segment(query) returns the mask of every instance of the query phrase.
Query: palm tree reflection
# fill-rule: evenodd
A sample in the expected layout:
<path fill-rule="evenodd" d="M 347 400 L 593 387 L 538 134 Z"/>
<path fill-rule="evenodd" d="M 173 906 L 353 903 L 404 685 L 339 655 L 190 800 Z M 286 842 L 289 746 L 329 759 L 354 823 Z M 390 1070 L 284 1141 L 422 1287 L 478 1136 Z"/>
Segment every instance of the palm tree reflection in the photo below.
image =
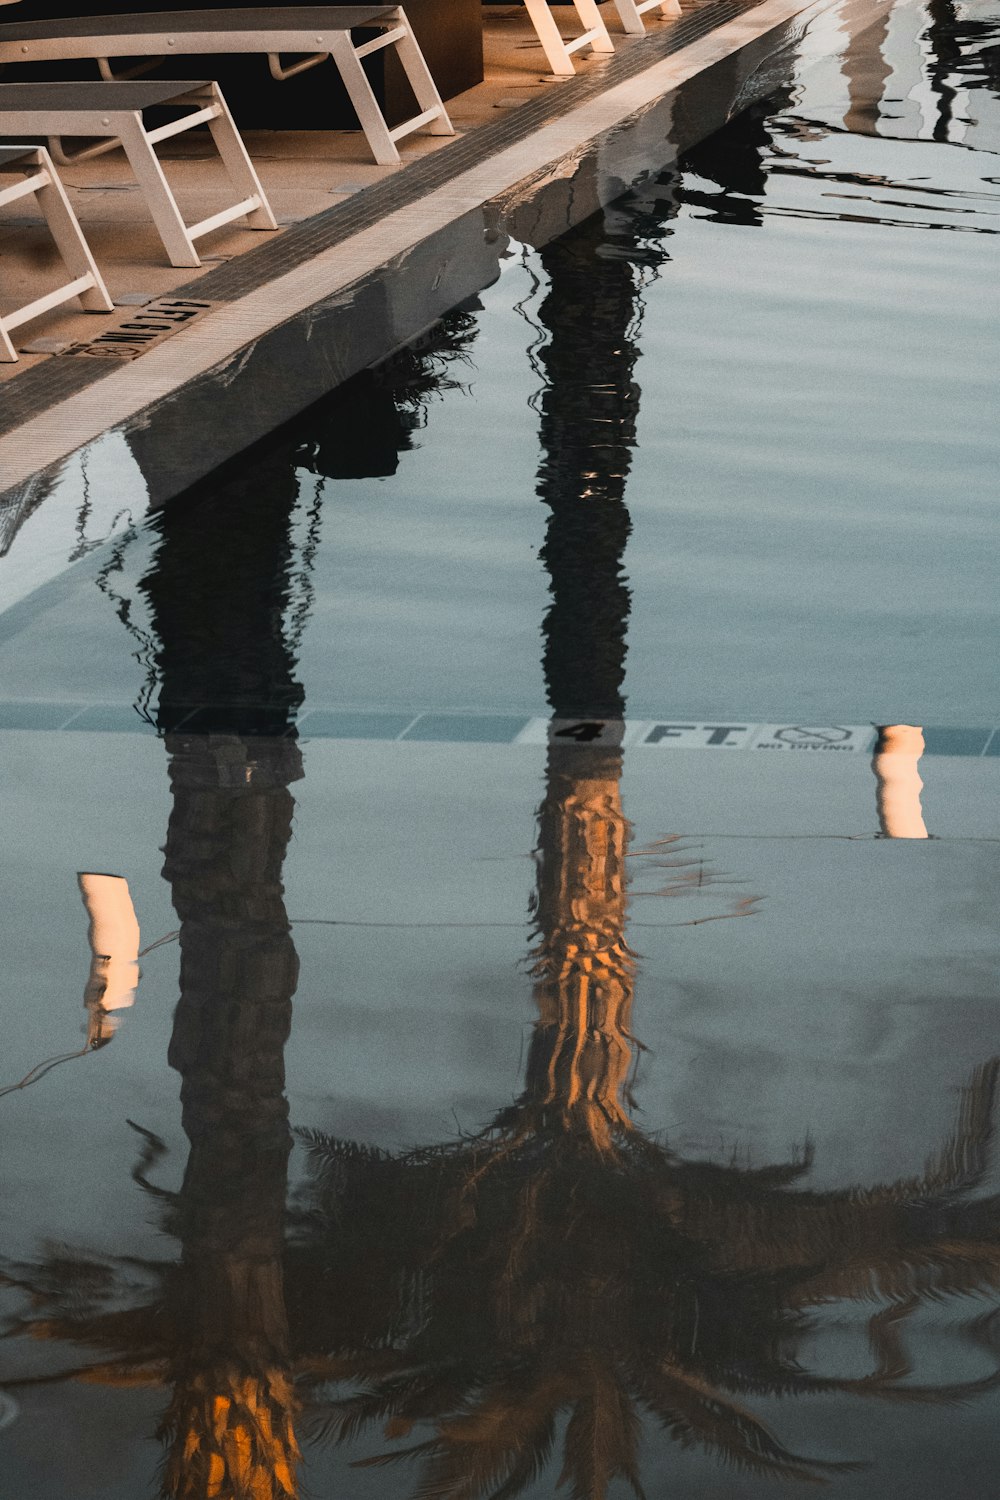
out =
<path fill-rule="evenodd" d="M 44 1380 L 73 1377 L 111 1385 L 164 1384 L 172 1394 L 159 1430 L 166 1447 L 161 1491 L 178 1500 L 280 1500 L 297 1495 L 298 1446 L 283 1263 L 289 1134 L 283 1060 L 299 966 L 283 898 L 282 869 L 295 807 L 289 788 L 303 773 L 293 722 L 303 697 L 294 652 L 311 602 L 311 582 L 297 574 L 291 531 L 299 494 L 297 467 L 331 478 L 390 474 L 425 418 L 426 407 L 473 335 L 473 319 L 462 311 L 446 318 L 418 352 L 404 352 L 312 413 L 313 440 L 305 450 L 295 438 L 259 449 L 253 460 L 160 514 L 156 559 L 139 586 L 150 618 L 150 631 L 136 632 L 157 689 L 156 723 L 166 738 L 172 796 L 164 869 L 180 924 L 180 990 L 168 1055 L 182 1079 L 183 1124 L 190 1148 L 182 1185 L 175 1195 L 153 1186 L 147 1171 L 160 1146 L 150 1137 L 136 1179 L 164 1201 L 165 1227 L 180 1241 L 181 1259 L 148 1267 L 153 1296 L 127 1306 L 130 1290 L 107 1263 L 60 1254 L 14 1277 L 47 1313 L 12 1329 L 100 1349 L 102 1358 Z M 89 1010 L 102 1018 L 131 999 L 139 936 L 124 882 L 110 876 L 81 876 L 94 954 L 87 996 Z M 135 601 L 115 595 L 120 617 L 129 626 Z M 315 549 L 315 515 L 306 542 Z M 357 422 L 359 400 L 370 420 Z"/>
<path fill-rule="evenodd" d="M 292 723 L 302 695 L 283 621 L 293 563 L 287 535 L 299 493 L 292 466 L 280 448 L 257 459 L 252 474 L 224 482 L 187 514 L 166 513 L 156 563 L 143 584 L 160 648 L 158 720 L 169 752 L 172 804 L 163 869 L 180 923 L 180 989 L 168 1057 L 181 1076 L 182 1121 L 191 1147 L 182 1184 L 168 1211 L 168 1225 L 181 1244 L 180 1264 L 167 1269 L 159 1324 L 160 1366 L 172 1395 L 160 1429 L 167 1448 L 163 1477 L 164 1494 L 184 1500 L 206 1497 L 289 1497 L 295 1495 L 297 1458 L 288 1326 L 283 1293 L 284 1218 L 290 1138 L 283 1059 L 299 965 L 283 900 L 282 869 L 295 807 L 289 788 L 303 772 Z"/>
<path fill-rule="evenodd" d="M 164 1205 L 163 1227 L 179 1241 L 181 1258 L 138 1267 L 58 1253 L 15 1278 L 31 1293 L 37 1312 L 14 1330 L 86 1346 L 99 1357 L 44 1380 L 72 1377 L 113 1386 L 163 1385 L 171 1395 L 158 1432 L 165 1445 L 161 1492 L 175 1500 L 286 1500 L 297 1493 L 289 1335 L 283 1292 L 284 1221 L 290 1136 L 282 1057 L 299 967 L 283 902 L 281 872 L 294 806 L 288 787 L 302 774 L 292 723 L 301 695 L 283 624 L 291 560 L 287 528 L 298 497 L 294 469 L 279 449 L 257 458 L 250 481 L 239 475 L 160 515 L 156 561 L 139 587 L 149 607 L 159 689 L 157 717 L 168 751 L 172 801 L 163 869 L 180 923 L 180 994 L 169 1047 L 169 1062 L 179 1072 L 188 1158 L 180 1190 L 171 1194 L 150 1185 L 146 1170 L 160 1148 L 151 1136 L 136 1176 Z M 99 949 L 102 913 L 92 914 L 92 941 Z"/>
<path fill-rule="evenodd" d="M 766 101 L 753 104 L 709 137 L 688 148 L 680 162 L 683 173 L 679 196 L 682 203 L 708 211 L 704 216 L 713 222 L 759 228 L 764 222 L 760 207 L 766 192 L 768 174 L 763 159 L 771 152 L 773 143 L 768 122 L 790 105 L 793 90 L 788 85 L 774 89 Z M 705 182 L 706 187 L 699 187 L 691 180 L 692 176 Z"/>
<path fill-rule="evenodd" d="M 538 1019 L 530 1048 L 524 1096 L 503 1127 L 532 1136 L 552 1130 L 559 1139 L 582 1134 L 602 1151 L 631 1126 L 623 1101 L 633 1056 L 630 1028 L 634 966 L 625 938 L 627 824 L 620 798 L 623 691 L 630 592 L 622 562 L 631 526 L 624 498 L 636 433 L 639 393 L 636 380 L 639 236 L 643 234 L 641 264 L 645 269 L 663 259 L 662 234 L 651 245 L 639 210 L 607 220 L 602 213 L 541 251 L 540 258 L 550 286 L 538 315 L 549 336 L 539 359 L 546 380 L 540 403 L 540 434 L 543 456 L 536 490 L 550 513 L 541 556 L 549 573 L 551 600 L 543 626 L 543 669 L 552 716 L 544 798 L 539 813 L 537 944 L 532 958 Z"/>
<path fill-rule="evenodd" d="M 181 1243 L 181 1263 L 171 1274 L 171 1343 L 166 1374 L 173 1394 L 160 1431 L 169 1444 L 163 1486 L 169 1496 L 292 1496 L 298 1451 L 292 1425 L 294 1407 L 283 1284 L 284 1213 L 290 1143 L 282 1056 L 299 967 L 283 902 L 281 868 L 291 831 L 293 802 L 287 786 L 302 773 L 295 741 L 251 741 L 242 735 L 219 733 L 172 745 L 173 800 L 164 869 L 181 923 L 181 991 L 168 1058 L 182 1076 L 183 1123 L 191 1151 L 169 1225 Z"/>
<path fill-rule="evenodd" d="M 303 458 L 313 471 L 336 477 L 392 472 L 431 393 L 430 368 L 461 353 L 471 326 L 462 314 L 447 321 L 424 355 L 395 363 L 362 381 L 369 408 L 395 419 L 357 427 L 357 383 L 337 402 L 308 453 L 275 447 L 201 501 L 191 515 L 164 517 L 162 546 L 144 585 L 158 641 L 159 726 L 166 734 L 173 802 L 163 866 L 180 922 L 181 989 L 168 1057 L 182 1077 L 183 1126 L 191 1146 L 183 1182 L 169 1215 L 182 1249 L 181 1264 L 170 1273 L 170 1335 L 165 1372 L 173 1393 L 160 1430 L 168 1446 L 163 1482 L 166 1495 L 191 1500 L 214 1496 L 256 1500 L 296 1495 L 297 1439 L 282 1259 L 289 1137 L 283 1059 L 299 965 L 283 900 L 282 869 L 295 807 L 288 787 L 303 774 L 293 717 L 304 696 L 296 678 L 293 634 L 302 609 L 283 620 L 294 592 L 290 528 L 299 493 L 293 468 Z"/>
<path fill-rule="evenodd" d="M 793 1453 L 745 1404 L 745 1397 L 837 1392 L 903 1400 L 958 1400 L 998 1383 L 1000 1375 L 955 1386 L 911 1386 L 899 1323 L 924 1298 L 996 1287 L 1000 1279 L 999 1204 L 966 1201 L 986 1170 L 997 1065 L 977 1071 L 965 1091 L 954 1137 L 918 1179 L 858 1191 L 810 1192 L 803 1185 L 811 1157 L 756 1170 L 686 1161 L 635 1123 L 631 1084 L 638 1045 L 631 1027 L 636 964 L 626 937 L 628 825 L 621 803 L 623 688 L 629 594 L 621 563 L 630 525 L 623 501 L 639 395 L 634 379 L 635 271 L 619 233 L 605 241 L 599 218 L 542 254 L 551 287 L 539 316 L 547 331 L 539 493 L 551 511 L 543 553 L 553 596 L 544 629 L 544 665 L 552 718 L 539 830 L 533 973 L 536 1015 L 521 1095 L 478 1136 L 389 1155 L 309 1133 L 314 1180 L 289 1251 L 292 1321 L 302 1334 L 309 1431 L 345 1442 L 378 1425 L 394 1444 L 360 1463 L 379 1466 L 410 1458 L 424 1465 L 416 1494 L 438 1500 L 510 1499 L 542 1475 L 562 1434 L 562 1480 L 578 1500 L 602 1500 L 615 1479 L 641 1495 L 639 1435 L 650 1419 L 682 1445 L 694 1445 L 750 1473 L 810 1480 L 853 1466 Z M 833 1379 L 809 1373 L 796 1358 L 810 1310 L 835 1298 L 888 1301 L 869 1323 L 876 1368 L 865 1377 Z"/>

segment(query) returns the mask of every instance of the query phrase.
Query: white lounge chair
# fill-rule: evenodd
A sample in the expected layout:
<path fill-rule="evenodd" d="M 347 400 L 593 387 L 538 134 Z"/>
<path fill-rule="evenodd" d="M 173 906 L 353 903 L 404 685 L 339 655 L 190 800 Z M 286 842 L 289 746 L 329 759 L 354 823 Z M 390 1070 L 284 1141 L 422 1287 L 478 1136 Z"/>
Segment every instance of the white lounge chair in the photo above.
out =
<path fill-rule="evenodd" d="M 571 0 L 583 29 L 581 33 L 569 39 L 564 37 L 551 11 L 548 0 L 523 0 L 552 72 L 558 76 L 571 76 L 576 70 L 570 55 L 587 47 L 595 54 L 613 53 L 614 47 L 596 0 Z M 613 0 L 624 31 L 628 34 L 643 35 L 646 29 L 641 16 L 657 8 L 664 17 L 674 19 L 682 15 L 679 0 Z"/>
<path fill-rule="evenodd" d="M 573 53 L 588 47 L 594 54 L 613 54 L 614 47 L 596 0 L 573 0 L 576 13 L 584 29 L 580 34 L 568 40 L 564 38 L 552 14 L 548 0 L 525 0 L 525 5 L 552 72 L 557 76 L 571 76 L 576 72 L 571 57 Z"/>
<path fill-rule="evenodd" d="M 9 335 L 10 331 L 77 296 L 87 311 L 112 312 L 113 305 L 60 180 L 45 148 L 34 144 L 0 147 L 0 205 L 10 204 L 32 194 L 36 198 L 71 280 L 59 287 L 10 312 L 0 312 L 0 362 L 16 362 L 18 357 Z"/>
<path fill-rule="evenodd" d="M 0 25 L 0 64 L 73 59 L 95 59 L 104 78 L 113 80 L 112 59 L 247 53 L 267 55 L 273 77 L 285 80 L 330 58 L 336 64 L 376 161 L 391 166 L 400 162 L 396 141 L 426 125 L 433 134 L 454 134 L 454 129 L 402 8 L 398 6 L 318 6 L 162 12 Z M 388 46 L 394 47 L 420 109 L 412 118 L 390 129 L 360 62 L 363 57 Z M 350 34 L 358 29 L 375 30 L 379 36 L 357 45 Z M 298 57 L 286 66 L 281 54 Z"/>
<path fill-rule="evenodd" d="M 678 19 L 682 14 L 680 0 L 613 0 L 626 34 L 645 34 L 645 25 L 640 17 L 655 9 L 659 9 L 662 16 L 669 19 Z"/>
<path fill-rule="evenodd" d="M 122 146 L 145 197 L 151 215 L 173 266 L 198 267 L 201 263 L 193 242 L 219 227 L 245 216 L 250 229 L 277 229 L 277 223 L 217 85 L 211 81 L 17 83 L 0 83 L 0 137 L 48 137 L 53 158 L 63 163 L 78 161 Z M 191 226 L 185 224 L 153 146 L 205 122 L 240 201 Z M 178 120 L 146 130 L 142 110 L 163 105 L 188 110 Z M 62 146 L 62 137 L 88 137 L 92 143 L 70 154 Z"/>

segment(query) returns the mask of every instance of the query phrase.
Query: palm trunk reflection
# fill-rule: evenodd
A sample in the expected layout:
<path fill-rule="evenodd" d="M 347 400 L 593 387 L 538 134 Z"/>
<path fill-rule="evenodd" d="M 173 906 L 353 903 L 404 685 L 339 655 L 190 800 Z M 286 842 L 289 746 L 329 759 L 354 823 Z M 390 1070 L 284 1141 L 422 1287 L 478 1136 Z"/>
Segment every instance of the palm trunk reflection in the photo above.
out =
<path fill-rule="evenodd" d="M 621 1132 L 630 1128 L 625 1095 L 634 1052 L 630 1033 L 634 964 L 625 939 L 627 823 L 620 803 L 621 725 L 630 592 L 622 567 L 631 526 L 624 500 L 640 396 L 633 375 L 636 357 L 637 274 L 634 239 L 608 232 L 601 214 L 577 231 L 545 248 L 539 256 L 550 285 L 538 315 L 549 336 L 540 358 L 546 381 L 540 404 L 542 458 L 537 489 L 550 514 L 541 555 L 550 576 L 551 601 L 543 626 L 543 669 L 552 715 L 545 796 L 539 811 L 537 942 L 533 957 L 537 1014 L 522 1100 L 504 1124 L 517 1129 L 582 1135 L 601 1151 L 610 1151 Z"/>
<path fill-rule="evenodd" d="M 302 773 L 296 744 L 222 735 L 170 743 L 173 799 L 164 870 L 181 924 L 181 993 L 168 1058 L 182 1077 L 183 1126 L 191 1149 L 171 1223 L 182 1247 L 176 1278 L 175 1327 L 169 1374 L 173 1395 L 161 1429 L 169 1445 L 163 1486 L 168 1495 L 190 1500 L 213 1496 L 292 1497 L 298 1450 L 292 1424 L 294 1406 L 283 1282 L 284 1220 L 290 1138 L 284 1089 L 283 1048 L 289 1030 L 298 963 L 283 902 L 281 868 L 291 830 L 293 802 L 287 786 Z"/>
<path fill-rule="evenodd" d="M 283 1060 L 299 966 L 283 899 L 282 872 L 295 806 L 288 787 L 302 774 L 300 751 L 288 734 L 301 694 L 281 620 L 289 582 L 288 530 L 298 494 L 293 471 L 282 453 L 257 465 L 252 494 L 238 481 L 218 489 L 193 518 L 166 516 L 155 569 L 144 584 L 160 646 L 159 723 L 167 732 L 172 802 L 163 869 L 180 923 L 180 990 L 168 1055 L 181 1077 L 182 1123 L 191 1148 L 170 1220 L 181 1246 L 181 1262 L 173 1273 L 168 1377 L 173 1393 L 161 1430 L 168 1447 L 162 1487 L 176 1500 L 275 1500 L 296 1495 L 297 1445 L 283 1272 L 284 1222 L 290 1137 Z M 196 733 L 177 728 L 186 718 Z"/>
<path fill-rule="evenodd" d="M 293 650 L 310 595 L 291 609 L 293 561 L 290 533 L 297 498 L 296 461 L 325 477 L 391 473 L 448 362 L 463 352 L 470 319 L 459 314 L 446 321 L 423 355 L 396 362 L 347 389 L 319 424 L 320 440 L 307 454 L 279 446 L 255 464 L 252 477 L 220 485 L 192 519 L 167 514 L 157 563 L 144 585 L 158 642 L 159 725 L 166 733 L 173 801 L 163 865 L 180 923 L 181 976 L 168 1060 L 182 1077 L 183 1125 L 191 1150 L 171 1221 L 182 1251 L 173 1286 L 169 1376 L 173 1393 L 161 1430 L 168 1444 L 163 1490 L 178 1500 L 280 1500 L 297 1494 L 298 1447 L 283 1264 L 290 1136 L 283 1061 L 299 964 L 284 903 L 282 871 L 295 809 L 289 786 L 303 774 L 292 723 L 302 699 Z M 358 424 L 358 391 L 382 421 Z"/>
<path fill-rule="evenodd" d="M 447 320 L 422 353 L 395 362 L 365 383 L 385 421 L 362 434 L 351 419 L 351 391 L 318 418 L 322 439 L 306 453 L 285 443 L 257 456 L 251 473 L 205 486 L 194 505 L 176 505 L 160 517 L 161 542 L 153 565 L 140 585 L 150 613 L 157 688 L 157 719 L 169 752 L 172 803 L 163 868 L 180 922 L 181 974 L 168 1060 L 182 1078 L 182 1118 L 190 1149 L 182 1185 L 175 1195 L 153 1186 L 145 1172 L 163 1147 L 150 1136 L 136 1179 L 166 1203 L 165 1227 L 180 1241 L 180 1259 L 148 1267 L 156 1282 L 153 1298 L 116 1307 L 112 1293 L 117 1267 L 63 1253 L 3 1277 L 31 1293 L 34 1312 L 12 1329 L 101 1351 L 84 1365 L 15 1384 L 80 1379 L 109 1386 L 166 1385 L 172 1394 L 159 1431 L 166 1445 L 160 1492 L 171 1500 L 289 1500 L 298 1494 L 296 1409 L 284 1266 L 289 1133 L 283 1057 L 299 967 L 283 896 L 282 873 L 295 807 L 289 788 L 303 773 L 292 724 L 302 698 L 294 652 L 311 598 L 308 578 L 295 580 L 290 532 L 298 496 L 297 463 L 325 476 L 390 473 L 449 363 L 464 352 L 471 320 L 464 313 Z M 124 999 L 139 935 L 124 922 L 123 880 L 87 875 L 80 880 L 91 921 L 92 969 L 87 999 L 102 1014 Z M 116 966 L 111 994 L 104 932 L 114 925 Z M 131 602 L 119 599 L 121 618 L 128 622 Z"/>
<path fill-rule="evenodd" d="M 633 1060 L 631 1017 L 635 963 L 625 938 L 627 823 L 622 810 L 619 785 L 620 751 L 557 747 L 550 748 L 545 799 L 539 813 L 538 942 L 533 954 L 534 994 L 538 1012 L 528 1057 L 524 1093 L 509 1120 L 523 1130 L 584 1135 L 599 1151 L 610 1152 L 621 1133 L 632 1128 L 627 1108 L 628 1080 Z"/>

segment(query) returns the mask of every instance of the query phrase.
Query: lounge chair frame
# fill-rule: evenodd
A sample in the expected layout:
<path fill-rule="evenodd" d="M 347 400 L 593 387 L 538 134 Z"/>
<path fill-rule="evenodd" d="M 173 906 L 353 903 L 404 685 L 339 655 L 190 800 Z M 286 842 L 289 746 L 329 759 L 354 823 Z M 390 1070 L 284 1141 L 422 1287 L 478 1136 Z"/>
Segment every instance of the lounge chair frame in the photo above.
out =
<path fill-rule="evenodd" d="M 375 6 L 316 6 L 152 13 L 0 25 L 0 63 L 35 62 L 63 59 L 95 59 L 105 80 L 135 77 L 173 56 L 250 53 L 267 55 L 273 77 L 284 80 L 329 59 L 337 66 L 375 160 L 382 165 L 399 165 L 398 140 L 427 125 L 432 134 L 454 135 L 454 128 L 401 5 Z M 418 104 L 418 114 L 394 127 L 388 125 L 360 61 L 366 55 L 393 46 Z M 114 73 L 113 59 L 153 58 L 126 73 Z M 374 38 L 356 45 L 351 32 L 360 29 L 379 32 Z M 594 0 L 579 0 L 595 8 Z M 287 64 L 283 56 L 297 59 Z"/>
<path fill-rule="evenodd" d="M 595 0 L 573 0 L 574 8 L 584 28 L 583 32 L 570 40 L 564 39 L 549 7 L 548 0 L 523 0 L 551 70 L 555 76 L 572 76 L 576 71 L 570 54 L 588 47 L 596 54 L 611 54 L 615 49 Z"/>
<path fill-rule="evenodd" d="M 0 84 L 0 134 L 7 136 L 48 136 L 52 157 L 63 165 L 82 160 L 122 146 L 139 184 L 172 266 L 197 268 L 201 263 L 194 241 L 243 216 L 251 229 L 276 229 L 278 225 L 218 86 L 212 81 L 203 81 L 42 83 Z M 208 128 L 231 183 L 240 196 L 238 202 L 190 226 L 185 223 L 153 146 L 204 123 Z M 192 108 L 192 112 L 150 130 L 144 126 L 142 110 L 161 105 Z M 62 145 L 63 137 L 84 137 L 92 143 L 70 154 Z"/>
<path fill-rule="evenodd" d="M 35 197 L 71 280 L 11 312 L 0 314 L 0 362 L 17 362 L 18 356 L 8 333 L 14 329 L 77 296 L 86 310 L 96 312 L 113 312 L 112 302 L 48 152 L 39 145 L 0 146 L 0 205 L 7 205 L 30 195 Z"/>
<path fill-rule="evenodd" d="M 682 13 L 679 0 L 613 0 L 626 33 L 640 35 L 645 33 L 645 26 L 641 18 L 645 14 L 658 8 L 665 19 L 678 19 Z"/>
<path fill-rule="evenodd" d="M 558 76 L 571 76 L 576 71 L 571 54 L 589 47 L 595 55 L 612 53 L 614 48 L 596 0 L 572 0 L 583 29 L 582 33 L 568 40 L 564 38 L 546 0 L 523 0 L 552 72 Z M 624 31 L 629 34 L 643 35 L 646 28 L 641 16 L 658 8 L 664 17 L 673 19 L 682 15 L 679 0 L 613 0 Z"/>

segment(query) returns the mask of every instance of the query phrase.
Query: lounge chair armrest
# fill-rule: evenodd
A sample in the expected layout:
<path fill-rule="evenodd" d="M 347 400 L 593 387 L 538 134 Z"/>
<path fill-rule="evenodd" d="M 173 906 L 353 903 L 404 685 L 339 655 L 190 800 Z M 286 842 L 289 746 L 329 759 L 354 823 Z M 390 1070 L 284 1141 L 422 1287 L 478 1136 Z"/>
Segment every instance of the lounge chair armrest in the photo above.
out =
<path fill-rule="evenodd" d="M 49 136 L 47 140 L 48 149 L 53 161 L 60 166 L 69 166 L 114 150 L 119 146 L 120 142 L 115 139 L 91 139 L 90 143 L 71 153 L 62 146 L 63 137 Z"/>
<path fill-rule="evenodd" d="M 327 60 L 330 54 L 326 52 L 311 54 L 286 67 L 281 62 L 280 56 L 275 53 L 268 53 L 268 62 L 271 76 L 278 81 L 283 81 L 310 69 Z"/>
<path fill-rule="evenodd" d="M 162 57 L 152 57 L 129 68 L 115 73 L 108 58 L 98 58 L 97 63 L 101 77 L 107 81 L 125 81 L 139 77 L 150 72 L 160 65 L 166 60 Z"/>

